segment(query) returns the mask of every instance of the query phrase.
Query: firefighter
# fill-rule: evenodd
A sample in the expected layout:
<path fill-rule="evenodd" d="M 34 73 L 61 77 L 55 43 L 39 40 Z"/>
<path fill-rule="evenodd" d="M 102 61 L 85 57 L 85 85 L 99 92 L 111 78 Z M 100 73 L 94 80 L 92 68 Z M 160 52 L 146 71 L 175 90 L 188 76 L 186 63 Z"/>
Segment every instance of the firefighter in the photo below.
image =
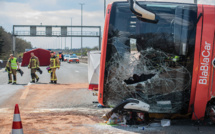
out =
<path fill-rule="evenodd" d="M 13 75 L 13 84 L 16 84 L 16 79 L 17 81 L 16 76 L 17 65 L 18 67 L 18 71 L 20 67 L 18 62 L 17 59 L 18 58 L 15 58 L 13 54 L 10 54 L 10 58 L 8 60 L 6 65 L 6 69 L 8 73 L 8 80 L 9 78 L 8 84 L 12 83 L 12 73 Z"/>
<path fill-rule="evenodd" d="M 171 64 L 172 62 L 171 66 L 173 67 L 176 67 L 176 62 L 178 62 L 180 57 L 176 55 L 173 57 L 171 57 L 172 61 Z"/>
<path fill-rule="evenodd" d="M 53 51 L 51 51 L 50 56 L 51 54 L 50 62 L 51 76 L 51 82 L 49 83 L 52 83 L 57 84 L 57 80 L 56 71 L 57 67 L 59 70 L 60 66 L 59 59 L 57 56 L 56 57 Z"/>
<path fill-rule="evenodd" d="M 38 57 L 35 56 L 34 53 L 31 53 L 31 57 L 29 63 L 28 68 L 31 69 L 31 76 L 32 80 L 31 83 L 35 83 L 35 78 L 37 83 L 39 80 L 39 78 L 36 74 L 36 72 L 39 68 L 39 61 Z"/>
<path fill-rule="evenodd" d="M 59 53 L 59 60 L 62 61 L 62 55 L 63 54 Z"/>
<path fill-rule="evenodd" d="M 64 56 L 62 52 L 62 62 L 64 62 Z"/>
<path fill-rule="evenodd" d="M 10 75 L 12 72 L 11 67 L 10 69 L 9 64 L 10 58 L 9 58 L 6 64 L 5 71 L 9 72 L 8 73 L 8 77 L 9 81 L 8 79 L 8 84 L 12 83 L 12 80 Z"/>

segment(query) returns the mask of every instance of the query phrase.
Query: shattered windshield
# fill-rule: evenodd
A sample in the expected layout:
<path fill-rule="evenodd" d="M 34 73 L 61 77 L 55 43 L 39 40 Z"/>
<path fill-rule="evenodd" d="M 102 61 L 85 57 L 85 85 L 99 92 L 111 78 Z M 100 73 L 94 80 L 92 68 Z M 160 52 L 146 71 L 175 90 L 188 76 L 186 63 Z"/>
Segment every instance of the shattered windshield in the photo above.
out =
<path fill-rule="evenodd" d="M 144 101 L 150 105 L 150 112 L 165 113 L 187 112 L 189 101 L 191 85 L 195 39 L 196 10 L 197 10 L 195 5 L 174 4 L 160 3 L 153 4 L 144 2 L 140 2 L 141 5 L 152 12 L 156 13 L 159 21 L 155 24 L 141 21 L 137 19 L 135 15 L 131 13 L 128 3 L 114 3 L 112 7 L 109 28 L 105 68 L 104 99 L 104 104 L 114 106 L 118 104 L 123 100 L 130 98 L 135 98 Z"/>

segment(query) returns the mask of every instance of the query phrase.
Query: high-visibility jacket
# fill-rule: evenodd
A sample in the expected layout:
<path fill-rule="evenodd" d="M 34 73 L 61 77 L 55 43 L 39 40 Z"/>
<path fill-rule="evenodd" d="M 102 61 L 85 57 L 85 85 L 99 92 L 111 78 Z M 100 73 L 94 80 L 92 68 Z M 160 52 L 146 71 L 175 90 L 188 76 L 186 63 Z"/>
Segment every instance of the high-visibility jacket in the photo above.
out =
<path fill-rule="evenodd" d="M 62 54 L 59 54 L 59 58 L 61 59 L 62 58 Z"/>
<path fill-rule="evenodd" d="M 9 58 L 6 64 L 6 68 L 9 67 L 10 67 L 9 62 L 10 62 L 10 58 Z"/>
<path fill-rule="evenodd" d="M 10 60 L 10 63 L 11 69 L 17 69 L 17 60 L 18 59 L 14 58 Z"/>
<path fill-rule="evenodd" d="M 51 70 L 52 68 L 56 68 L 60 67 L 60 65 L 59 58 L 56 56 L 54 56 L 50 58 L 50 66 Z"/>
<path fill-rule="evenodd" d="M 9 58 L 6 64 L 5 70 L 8 72 L 12 72 L 11 69 L 10 64 L 10 60 L 12 59 Z"/>
<path fill-rule="evenodd" d="M 39 61 L 38 57 L 34 56 L 32 58 L 31 56 L 28 67 L 32 69 L 40 68 L 39 67 Z"/>
<path fill-rule="evenodd" d="M 175 56 L 172 60 L 175 62 L 177 62 L 178 61 L 180 57 L 179 56 Z"/>

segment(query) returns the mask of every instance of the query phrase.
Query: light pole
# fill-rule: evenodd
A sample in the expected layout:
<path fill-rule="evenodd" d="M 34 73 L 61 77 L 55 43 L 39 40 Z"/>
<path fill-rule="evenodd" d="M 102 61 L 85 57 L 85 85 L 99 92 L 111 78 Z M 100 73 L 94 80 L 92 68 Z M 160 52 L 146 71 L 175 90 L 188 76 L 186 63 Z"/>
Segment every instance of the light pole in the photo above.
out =
<path fill-rule="evenodd" d="M 197 4 L 197 0 L 194 0 L 194 3 Z"/>
<path fill-rule="evenodd" d="M 106 14 L 106 0 L 104 0 L 104 18 Z"/>
<path fill-rule="evenodd" d="M 83 42 L 82 38 L 82 34 L 83 30 L 82 32 L 83 28 L 82 30 L 83 22 L 83 7 L 84 3 L 80 3 L 81 7 L 81 58 L 83 54 L 82 44 Z"/>
<path fill-rule="evenodd" d="M 61 51 L 62 49 L 62 36 L 61 38 Z"/>
<path fill-rule="evenodd" d="M 59 49 L 61 49 L 61 40 L 60 36 L 58 36 L 59 44 Z"/>
<path fill-rule="evenodd" d="M 55 44 L 55 48 L 57 51 L 58 41 L 58 37 L 57 37 L 55 42 L 56 46 Z"/>
<path fill-rule="evenodd" d="M 65 38 L 65 51 L 66 49 L 66 36 Z"/>
<path fill-rule="evenodd" d="M 71 52 L 72 50 L 72 17 L 71 19 Z"/>

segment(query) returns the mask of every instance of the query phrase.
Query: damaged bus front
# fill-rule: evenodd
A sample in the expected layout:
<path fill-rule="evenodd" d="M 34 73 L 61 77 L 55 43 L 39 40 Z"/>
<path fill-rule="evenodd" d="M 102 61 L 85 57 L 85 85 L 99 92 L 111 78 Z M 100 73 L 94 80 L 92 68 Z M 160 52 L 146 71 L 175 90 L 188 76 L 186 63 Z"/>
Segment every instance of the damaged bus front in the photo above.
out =
<path fill-rule="evenodd" d="M 134 0 L 130 0 L 130 3 L 126 2 L 115 2 L 108 5 L 106 16 L 103 38 L 101 56 L 100 76 L 99 81 L 99 93 L 98 97 L 99 103 L 104 105 L 115 106 L 119 104 L 124 100 L 131 98 L 136 99 L 148 104 L 150 107 L 148 113 L 187 113 L 189 108 L 191 110 L 191 98 L 193 102 L 192 105 L 196 99 L 194 94 L 197 92 L 196 87 L 192 85 L 194 73 L 198 73 L 198 69 L 193 71 L 194 64 L 200 65 L 194 60 L 195 58 L 197 49 L 196 46 L 197 38 L 197 25 L 200 19 L 202 22 L 202 14 L 198 13 L 200 6 L 194 4 L 172 3 L 150 2 L 143 1 L 138 3 Z M 195 88 L 193 94 L 192 92 L 193 88 Z M 213 61 L 210 58 L 210 63 Z M 211 45 L 214 43 L 212 40 Z M 194 82 L 196 83 L 197 77 Z M 214 31 L 214 26 L 212 28 Z"/>

